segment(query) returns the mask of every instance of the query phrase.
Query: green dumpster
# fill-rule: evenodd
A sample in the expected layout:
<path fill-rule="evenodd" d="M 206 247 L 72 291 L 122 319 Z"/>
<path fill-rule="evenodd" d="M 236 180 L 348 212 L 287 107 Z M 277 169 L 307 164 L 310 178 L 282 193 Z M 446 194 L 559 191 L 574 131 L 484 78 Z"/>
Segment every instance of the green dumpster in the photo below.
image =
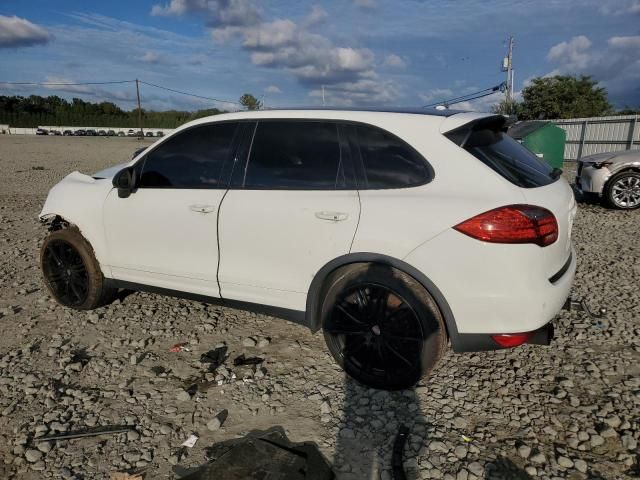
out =
<path fill-rule="evenodd" d="M 539 157 L 543 159 L 553 167 L 563 169 L 564 154 L 566 135 L 565 131 L 553 123 L 544 121 L 524 121 L 514 124 L 509 128 L 508 133 L 511 137 L 518 141 Z"/>

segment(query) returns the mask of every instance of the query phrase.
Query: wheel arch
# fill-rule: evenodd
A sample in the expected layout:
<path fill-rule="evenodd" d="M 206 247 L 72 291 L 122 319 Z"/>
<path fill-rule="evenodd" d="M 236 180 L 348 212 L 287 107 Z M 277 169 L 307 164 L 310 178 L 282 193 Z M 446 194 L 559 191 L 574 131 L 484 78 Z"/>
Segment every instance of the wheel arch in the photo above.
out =
<path fill-rule="evenodd" d="M 322 294 L 326 281 L 330 274 L 340 268 L 357 263 L 374 263 L 389 266 L 397 269 L 412 277 L 425 288 L 434 299 L 443 316 L 448 337 L 454 347 L 458 342 L 459 335 L 454 317 L 451 309 L 443 294 L 429 278 L 410 264 L 393 257 L 381 254 L 366 252 L 359 252 L 344 255 L 327 263 L 317 272 L 312 281 L 308 292 L 306 306 L 306 323 L 313 332 L 317 332 L 321 327 L 320 311 Z"/>

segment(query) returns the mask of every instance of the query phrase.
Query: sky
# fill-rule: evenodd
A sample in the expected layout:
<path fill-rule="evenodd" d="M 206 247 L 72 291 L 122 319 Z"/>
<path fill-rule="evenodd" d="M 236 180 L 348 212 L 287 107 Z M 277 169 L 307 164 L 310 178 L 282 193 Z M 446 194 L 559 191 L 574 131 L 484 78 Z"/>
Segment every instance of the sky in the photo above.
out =
<path fill-rule="evenodd" d="M 510 34 L 514 36 L 514 71 L 516 96 L 535 77 L 558 74 L 590 75 L 609 91 L 609 98 L 614 107 L 640 106 L 640 0 L 331 0 L 327 1 L 279 0 L 112 0 L 106 1 L 66 0 L 3 0 L 0 4 L 0 95 L 56 94 L 67 98 L 78 97 L 92 101 L 111 101 L 128 110 L 136 106 L 135 83 L 73 86 L 35 86 L 11 85 L 3 82 L 67 83 L 117 81 L 134 79 L 214 99 L 190 97 L 141 83 L 142 108 L 155 110 L 211 108 L 237 109 L 236 101 L 245 92 L 262 99 L 267 107 L 319 105 L 325 104 L 344 106 L 373 105 L 422 106 L 499 85 L 506 77 L 500 68 Z M 487 110 L 505 96 L 497 94 L 454 106 L 463 109 Z"/>

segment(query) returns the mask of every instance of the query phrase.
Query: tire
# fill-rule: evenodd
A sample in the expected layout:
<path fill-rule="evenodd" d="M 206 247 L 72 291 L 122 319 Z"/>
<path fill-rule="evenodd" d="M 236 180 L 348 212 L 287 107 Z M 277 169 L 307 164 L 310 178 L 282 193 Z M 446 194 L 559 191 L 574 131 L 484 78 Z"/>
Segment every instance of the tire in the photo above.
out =
<path fill-rule="evenodd" d="M 325 284 L 321 313 L 324 337 L 332 356 L 348 375 L 364 385 L 378 389 L 397 390 L 413 387 L 420 379 L 432 371 L 443 353 L 446 343 L 446 331 L 442 315 L 433 297 L 413 278 L 401 271 L 386 265 L 361 263 L 342 268 L 331 274 Z"/>
<path fill-rule="evenodd" d="M 632 171 L 623 171 L 612 176 L 606 183 L 603 194 L 603 198 L 608 206 L 619 209 L 630 210 L 636 209 L 640 207 L 640 172 Z"/>
<path fill-rule="evenodd" d="M 40 264 L 46 286 L 49 292 L 61 305 L 78 310 L 91 310 L 112 301 L 118 290 L 105 286 L 105 280 L 92 248 L 75 226 L 51 232 L 45 239 L 41 248 L 40 259 Z"/>

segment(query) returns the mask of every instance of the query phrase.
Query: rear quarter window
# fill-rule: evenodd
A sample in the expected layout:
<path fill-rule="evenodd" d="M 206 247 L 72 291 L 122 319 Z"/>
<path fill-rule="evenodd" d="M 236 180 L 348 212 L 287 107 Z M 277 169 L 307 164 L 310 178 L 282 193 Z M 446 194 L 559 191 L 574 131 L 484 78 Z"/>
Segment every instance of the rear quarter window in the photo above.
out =
<path fill-rule="evenodd" d="M 406 143 L 397 137 L 379 128 L 368 125 L 356 125 L 355 131 L 365 176 L 366 188 L 371 189 L 382 189 L 405 188 L 424 184 L 431 180 L 433 176 L 429 164 L 419 153 Z"/>
<path fill-rule="evenodd" d="M 504 122 L 497 121 L 495 125 L 484 128 L 465 127 L 446 134 L 449 139 L 463 148 L 473 156 L 512 183 L 522 188 L 535 188 L 550 184 L 557 180 L 562 172 L 558 169 L 553 168 L 504 132 L 499 128 Z"/>

